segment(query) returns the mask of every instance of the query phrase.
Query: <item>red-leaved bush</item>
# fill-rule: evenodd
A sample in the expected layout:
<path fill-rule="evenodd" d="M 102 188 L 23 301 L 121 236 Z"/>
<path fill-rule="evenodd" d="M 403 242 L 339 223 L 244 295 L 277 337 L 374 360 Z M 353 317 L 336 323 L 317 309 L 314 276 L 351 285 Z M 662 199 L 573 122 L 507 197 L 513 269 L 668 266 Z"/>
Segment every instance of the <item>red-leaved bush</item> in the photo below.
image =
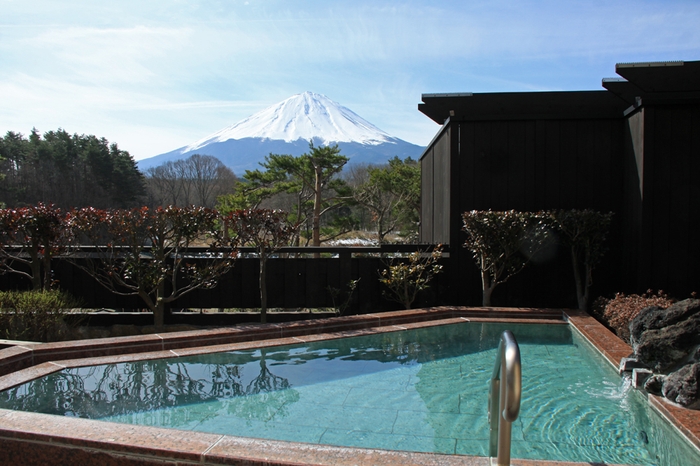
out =
<path fill-rule="evenodd" d="M 647 290 L 647 292 L 641 295 L 634 294 L 626 295 L 622 293 L 617 293 L 614 298 L 609 299 L 602 297 L 597 298 L 593 304 L 592 313 L 600 320 L 615 332 L 618 337 L 627 342 L 630 341 L 629 323 L 639 314 L 642 309 L 651 306 L 656 306 L 665 309 L 676 301 L 671 298 L 662 291 L 658 291 L 656 294 L 651 290 Z"/>

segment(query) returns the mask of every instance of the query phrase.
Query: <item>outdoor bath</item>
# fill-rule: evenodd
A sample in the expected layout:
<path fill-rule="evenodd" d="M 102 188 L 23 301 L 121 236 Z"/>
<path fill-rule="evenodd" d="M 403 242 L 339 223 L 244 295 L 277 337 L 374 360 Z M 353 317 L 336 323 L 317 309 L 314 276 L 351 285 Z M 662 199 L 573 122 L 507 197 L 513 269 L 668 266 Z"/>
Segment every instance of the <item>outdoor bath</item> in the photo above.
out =
<path fill-rule="evenodd" d="M 580 312 L 443 308 L 359 316 L 313 322 L 124 339 L 116 339 L 72 349 L 61 343 L 34 348 L 3 350 L 5 365 L 28 366 L 0 378 L 3 408 L 22 399 L 28 409 L 66 415 L 116 421 L 121 424 L 2 409 L 0 437 L 6 462 L 14 464 L 42 464 L 46 455 L 76 463 L 158 464 L 163 461 L 216 464 L 488 464 L 487 381 L 494 364 L 496 333 L 508 327 L 517 336 L 523 352 L 523 408 L 520 421 L 514 428 L 512 464 L 568 464 L 561 461 L 616 464 L 684 464 L 658 461 L 653 455 L 667 456 L 664 445 L 694 463 L 698 451 L 698 413 L 678 409 L 629 389 L 615 372 L 619 359 L 628 355 L 631 350 L 593 319 Z M 160 399 L 159 406 L 136 406 L 129 412 L 123 408 L 133 400 L 118 401 L 128 376 L 117 376 L 117 366 L 159 366 L 172 396 Z M 93 405 L 59 394 L 39 409 L 40 399 L 28 397 L 22 384 L 47 373 L 62 380 L 42 386 L 65 387 L 69 380 L 83 380 Z M 577 382 L 558 372 L 570 364 L 577 374 L 599 371 L 606 377 L 600 386 L 579 387 L 573 400 L 556 401 L 557 392 L 575 391 Z M 653 424 L 631 432 L 603 403 L 623 404 L 629 416 L 646 417 Z M 567 442 L 588 424 L 598 430 L 597 423 L 610 424 L 612 433 L 591 432 L 588 438 Z M 586 392 L 597 392 L 600 402 L 591 407 L 577 397 Z M 570 349 L 608 359 L 582 363 Z M 213 394 L 203 403 L 194 406 L 197 392 Z M 564 365 L 550 369 L 541 365 L 548 358 Z M 144 394 L 147 400 L 158 401 L 157 389 Z M 333 372 L 337 360 L 351 364 Z M 565 379 L 564 385 L 552 390 L 555 379 Z M 256 399 L 263 401 L 263 410 L 250 404 Z M 361 337 L 354 340 L 325 341 L 341 337 Z M 477 360 L 463 360 L 463 353 L 477 356 Z M 282 366 L 282 358 L 291 358 L 292 365 Z M 20 362 L 31 356 L 36 366 Z M 415 418 L 425 418 L 429 422 L 415 424 Z M 447 342 L 456 342 L 458 349 L 448 347 Z M 392 347 L 398 358 L 389 360 Z M 167 363 L 157 358 L 178 358 Z M 150 379 L 143 387 L 156 387 Z M 216 412 L 227 414 L 217 421 Z M 577 449 L 580 456 L 567 456 Z M 441 392 L 438 384 L 450 386 Z M 389 336 L 400 338 L 390 344 Z M 195 364 L 185 370 L 184 362 Z"/>

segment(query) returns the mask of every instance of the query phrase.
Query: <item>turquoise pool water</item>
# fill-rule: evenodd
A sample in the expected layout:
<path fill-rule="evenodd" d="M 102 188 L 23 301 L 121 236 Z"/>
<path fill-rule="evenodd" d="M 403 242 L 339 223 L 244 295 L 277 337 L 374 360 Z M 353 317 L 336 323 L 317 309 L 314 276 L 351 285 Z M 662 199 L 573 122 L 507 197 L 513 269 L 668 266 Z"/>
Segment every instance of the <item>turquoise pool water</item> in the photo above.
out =
<path fill-rule="evenodd" d="M 243 436 L 336 445 L 488 456 L 487 404 L 489 380 L 495 362 L 497 342 L 503 329 L 512 329 L 520 345 L 523 368 L 523 393 L 521 415 L 513 426 L 512 457 L 521 458 L 645 465 L 700 464 L 700 455 L 649 408 L 646 400 L 612 369 L 579 334 L 566 325 L 530 325 L 465 323 L 266 349 L 209 354 L 193 357 L 134 362 L 64 370 L 0 393 L 0 408 Z"/>

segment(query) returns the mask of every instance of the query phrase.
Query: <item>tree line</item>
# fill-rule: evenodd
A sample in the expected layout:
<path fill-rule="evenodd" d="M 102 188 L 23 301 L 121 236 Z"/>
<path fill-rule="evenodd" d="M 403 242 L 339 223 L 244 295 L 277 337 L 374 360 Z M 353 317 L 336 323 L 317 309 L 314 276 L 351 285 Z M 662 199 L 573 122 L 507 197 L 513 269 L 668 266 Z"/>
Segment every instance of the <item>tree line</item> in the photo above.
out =
<path fill-rule="evenodd" d="M 9 206 L 23 206 L 50 203 L 63 207 L 93 206 L 98 207 L 129 207 L 139 204 L 145 193 L 144 180 L 129 152 L 120 149 L 116 143 L 109 143 L 106 139 L 90 135 L 71 134 L 61 129 L 41 134 L 34 128 L 28 136 L 10 131 L 0 140 L 0 203 Z"/>
<path fill-rule="evenodd" d="M 50 204 L 64 209 L 90 207 L 105 209 L 170 206 L 186 207 L 191 205 L 217 209 L 224 213 L 242 209 L 268 208 L 289 211 L 289 221 L 300 226 L 294 245 L 319 245 L 354 230 L 369 231 L 380 244 L 399 234 L 403 241 L 415 240 L 420 222 L 420 167 L 416 160 L 395 158 L 382 165 L 355 165 L 347 167 L 349 159 L 342 155 L 337 145 L 316 147 L 311 143 L 308 152 L 300 156 L 269 154 L 259 169 L 246 171 L 240 179 L 218 159 L 212 156 L 196 154 L 186 159 L 169 161 L 141 172 L 132 156 L 116 144 L 92 135 L 70 134 L 62 129 L 41 134 L 34 128 L 28 136 L 9 131 L 0 141 L 0 207 L 23 207 Z"/>

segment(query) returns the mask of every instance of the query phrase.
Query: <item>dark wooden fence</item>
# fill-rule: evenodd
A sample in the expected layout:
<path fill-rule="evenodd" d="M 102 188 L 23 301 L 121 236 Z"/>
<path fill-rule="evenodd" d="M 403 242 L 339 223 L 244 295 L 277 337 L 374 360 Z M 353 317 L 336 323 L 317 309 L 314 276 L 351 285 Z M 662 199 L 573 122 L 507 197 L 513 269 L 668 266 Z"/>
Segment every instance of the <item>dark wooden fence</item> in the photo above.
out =
<path fill-rule="evenodd" d="M 417 250 L 432 250 L 432 245 L 384 245 L 380 247 L 354 247 L 284 248 L 267 262 L 268 307 L 273 308 L 298 309 L 303 308 L 332 308 L 347 300 L 349 291 L 348 286 L 351 280 L 360 280 L 351 296 L 347 313 L 367 313 L 401 308 L 398 304 L 383 297 L 384 288 L 379 281 L 379 273 L 393 260 L 404 260 L 408 254 Z M 242 248 L 242 257 L 235 261 L 233 269 L 223 276 L 215 288 L 194 290 L 173 303 L 172 310 L 185 309 L 256 308 L 260 306 L 258 278 L 259 262 L 258 257 L 252 257 L 253 249 Z M 76 259 L 56 258 L 53 264 L 53 277 L 59 288 L 81 299 L 85 308 L 96 309 L 102 308 L 129 311 L 141 309 L 145 306 L 138 297 L 117 295 L 102 286 L 84 270 L 74 264 Z M 449 304 L 449 293 L 446 277 L 449 273 L 449 261 L 445 256 L 441 261 L 445 271 L 436 277 L 430 288 L 419 296 L 413 307 Z M 0 290 L 25 289 L 29 288 L 29 281 L 13 274 L 0 275 Z M 187 252 L 195 254 L 203 249 L 192 248 Z"/>

